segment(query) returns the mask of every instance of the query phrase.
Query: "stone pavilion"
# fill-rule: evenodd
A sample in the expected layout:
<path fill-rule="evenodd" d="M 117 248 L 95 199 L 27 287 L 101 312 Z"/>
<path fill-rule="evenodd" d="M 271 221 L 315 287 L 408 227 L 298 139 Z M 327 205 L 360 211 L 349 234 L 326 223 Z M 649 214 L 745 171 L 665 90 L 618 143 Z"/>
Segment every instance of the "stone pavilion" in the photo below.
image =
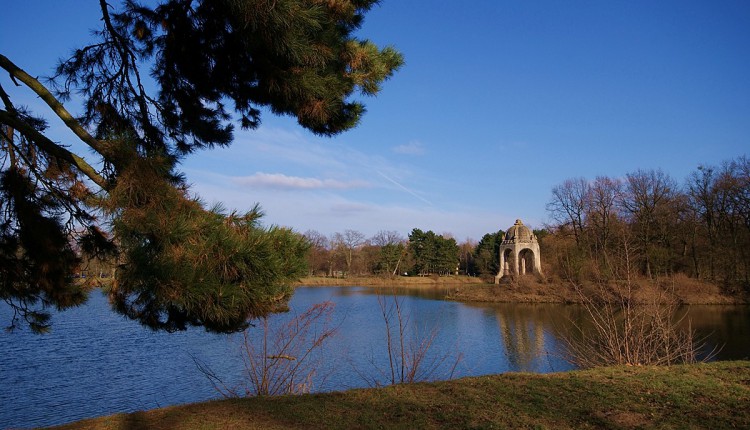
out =
<path fill-rule="evenodd" d="M 521 220 L 517 219 L 514 225 L 508 229 L 500 246 L 500 269 L 495 278 L 495 284 L 499 283 L 501 278 L 505 276 L 516 275 L 524 275 L 528 273 L 541 274 L 541 269 L 540 250 L 538 240 L 529 227 L 525 226 Z"/>

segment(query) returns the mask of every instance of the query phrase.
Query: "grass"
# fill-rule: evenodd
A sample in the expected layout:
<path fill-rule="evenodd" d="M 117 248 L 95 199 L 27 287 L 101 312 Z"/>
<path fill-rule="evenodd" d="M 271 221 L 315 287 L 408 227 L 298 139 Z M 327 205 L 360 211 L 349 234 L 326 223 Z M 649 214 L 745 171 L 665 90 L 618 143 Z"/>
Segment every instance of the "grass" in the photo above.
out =
<path fill-rule="evenodd" d="M 297 282 L 297 286 L 348 286 L 393 287 L 415 290 L 437 288 L 446 289 L 447 299 L 464 302 L 505 303 L 580 303 L 582 299 L 569 282 L 542 280 L 534 276 L 524 276 L 513 282 L 504 281 L 499 286 L 487 282 L 478 277 L 458 276 L 449 276 L 405 277 L 352 276 L 347 278 L 306 277 Z M 680 304 L 703 305 L 750 304 L 750 290 L 746 291 L 739 289 L 728 291 L 721 285 L 688 278 L 684 276 L 677 276 L 672 278 L 664 278 L 652 281 L 642 279 L 635 282 L 636 286 L 635 295 L 651 297 L 655 288 L 666 293 Z M 584 284 L 583 288 L 593 294 L 594 285 Z"/>
<path fill-rule="evenodd" d="M 750 428 L 750 360 L 666 367 L 613 367 L 553 374 L 530 374 L 516 373 L 468 378 L 446 382 L 400 385 L 377 389 L 360 389 L 343 392 L 308 395 L 222 400 L 91 419 L 59 427 L 63 429 L 101 429 L 124 430 L 153 429 L 298 429 L 324 428 L 329 429 L 489 429 L 512 428 L 537 429 L 719 429 Z"/>
<path fill-rule="evenodd" d="M 581 297 L 570 283 L 564 282 L 541 281 L 531 276 L 522 277 L 516 282 L 505 282 L 500 285 L 458 285 L 450 296 L 452 300 L 467 302 L 547 303 L 581 303 Z M 675 301 L 680 304 L 707 305 L 750 304 L 750 293 L 743 291 L 726 292 L 721 285 L 689 279 L 684 277 L 658 279 L 656 282 L 643 279 L 634 281 L 634 299 L 641 301 L 649 301 L 657 294 L 664 294 L 665 298 Z M 585 295 L 590 296 L 600 293 L 601 286 L 590 283 L 585 283 L 581 286 Z M 614 285 L 607 286 L 614 291 Z"/>
<path fill-rule="evenodd" d="M 301 286 L 376 286 L 414 288 L 425 288 L 441 286 L 479 285 L 486 284 L 479 277 L 459 276 L 402 276 L 390 277 L 368 276 L 354 276 L 339 278 L 312 276 L 303 278 L 295 284 Z"/>

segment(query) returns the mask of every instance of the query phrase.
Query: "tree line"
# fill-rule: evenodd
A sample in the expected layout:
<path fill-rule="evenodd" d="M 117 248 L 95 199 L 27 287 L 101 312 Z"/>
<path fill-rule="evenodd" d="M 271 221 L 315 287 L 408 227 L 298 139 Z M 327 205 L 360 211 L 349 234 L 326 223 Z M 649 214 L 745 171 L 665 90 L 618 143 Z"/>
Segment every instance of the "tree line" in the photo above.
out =
<path fill-rule="evenodd" d="M 680 183 L 661 170 L 638 170 L 621 177 L 598 176 L 592 180 L 584 178 L 571 178 L 552 188 L 552 197 L 547 206 L 552 222 L 547 228 L 549 234 L 542 240 L 542 252 L 551 273 L 561 276 L 611 276 L 625 253 L 639 276 L 650 278 L 682 274 L 693 278 L 735 285 L 739 282 L 746 285 L 750 279 L 750 160 L 745 156 L 740 156 L 715 166 L 701 165 Z"/>
<path fill-rule="evenodd" d="M 477 242 L 469 237 L 460 243 L 449 233 L 438 234 L 430 230 L 424 231 L 415 227 L 408 236 L 404 237 L 395 231 L 381 230 L 369 238 L 362 232 L 350 229 L 327 236 L 315 230 L 308 230 L 303 235 L 310 245 L 307 257 L 308 275 L 334 277 L 351 276 L 433 276 L 463 275 L 478 276 L 492 280 L 499 270 L 499 247 L 505 234 L 502 230 L 486 234 Z M 544 231 L 535 230 L 536 235 L 543 235 Z"/>
<path fill-rule="evenodd" d="M 641 169 L 620 177 L 598 176 L 592 180 L 581 177 L 568 179 L 553 187 L 547 209 L 551 222 L 534 232 L 540 242 L 544 271 L 550 277 L 560 279 L 581 278 L 616 278 L 625 257 L 636 270 L 635 275 L 651 278 L 681 274 L 692 278 L 735 285 L 750 282 L 750 160 L 744 155 L 713 166 L 701 165 L 681 183 L 659 169 Z M 381 230 L 370 238 L 354 229 L 327 236 L 311 229 L 303 234 L 311 246 L 307 256 L 308 274 L 319 276 L 375 275 L 469 275 L 492 279 L 499 271 L 499 249 L 505 234 L 503 230 L 486 234 L 478 241 L 468 238 L 459 243 L 448 233 L 439 234 L 414 228 L 407 239 L 395 231 Z"/>
<path fill-rule="evenodd" d="M 410 275 L 447 275 L 457 273 L 460 265 L 461 249 L 454 238 L 449 233 L 437 234 L 432 231 L 423 231 L 415 227 L 406 239 L 396 231 L 382 230 L 368 239 L 362 232 L 350 229 L 327 236 L 315 230 L 309 230 L 303 234 L 311 246 L 307 256 L 309 275 L 337 277 L 352 275 L 379 275 L 383 276 Z"/>

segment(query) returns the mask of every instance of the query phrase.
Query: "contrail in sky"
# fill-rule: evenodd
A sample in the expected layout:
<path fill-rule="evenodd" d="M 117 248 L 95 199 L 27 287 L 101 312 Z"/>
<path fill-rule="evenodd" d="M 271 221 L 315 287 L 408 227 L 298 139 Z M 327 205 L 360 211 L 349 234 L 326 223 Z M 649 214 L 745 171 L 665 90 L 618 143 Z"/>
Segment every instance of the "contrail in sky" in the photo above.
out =
<path fill-rule="evenodd" d="M 398 182 L 377 170 L 375 171 L 381 176 L 401 189 L 415 197 L 431 206 L 434 206 L 432 202 L 429 201 L 410 189 L 404 186 Z"/>

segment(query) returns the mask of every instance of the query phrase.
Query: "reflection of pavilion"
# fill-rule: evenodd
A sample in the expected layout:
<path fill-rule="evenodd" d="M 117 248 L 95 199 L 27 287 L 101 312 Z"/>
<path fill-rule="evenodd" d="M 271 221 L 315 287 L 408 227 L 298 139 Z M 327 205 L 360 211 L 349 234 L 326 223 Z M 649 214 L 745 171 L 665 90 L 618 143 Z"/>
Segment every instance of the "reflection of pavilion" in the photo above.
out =
<path fill-rule="evenodd" d="M 541 274 L 541 268 L 539 244 L 531 229 L 524 225 L 520 219 L 517 219 L 514 225 L 509 228 L 500 246 L 500 269 L 495 278 L 495 284 L 499 283 L 500 279 L 505 276 L 512 275 L 523 275 L 528 272 L 537 274 Z"/>
<path fill-rule="evenodd" d="M 507 353 L 507 357 L 511 366 L 520 371 L 536 371 L 535 361 L 545 355 L 545 334 L 542 320 L 535 317 L 536 312 L 528 313 L 516 306 L 512 309 L 496 309 L 495 314 L 500 331 Z"/>

